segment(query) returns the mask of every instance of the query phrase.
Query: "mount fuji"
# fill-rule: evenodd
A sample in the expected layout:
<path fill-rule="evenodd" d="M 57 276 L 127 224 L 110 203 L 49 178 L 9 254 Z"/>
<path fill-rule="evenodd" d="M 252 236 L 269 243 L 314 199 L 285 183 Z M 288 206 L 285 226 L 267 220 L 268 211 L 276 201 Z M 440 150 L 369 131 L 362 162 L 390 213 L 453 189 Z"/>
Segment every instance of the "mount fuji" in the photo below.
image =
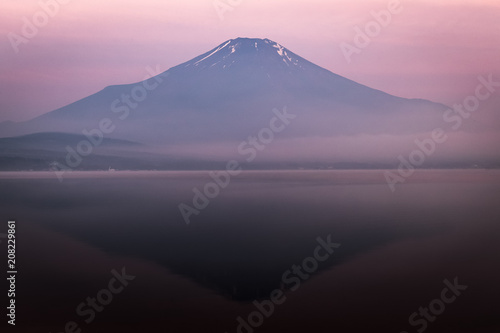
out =
<path fill-rule="evenodd" d="M 287 149 L 286 140 L 291 145 L 305 138 L 333 138 L 342 136 L 413 135 L 430 131 L 441 121 L 446 106 L 421 99 L 403 99 L 363 85 L 333 73 L 304 59 L 281 45 L 268 39 L 236 38 L 227 41 L 199 56 L 143 81 L 131 84 L 110 86 L 97 93 L 26 122 L 0 124 L 0 138 L 0 165 L 1 169 L 19 168 L 19 159 L 31 160 L 43 157 L 33 155 L 33 147 L 26 138 L 38 141 L 37 136 L 56 138 L 47 143 L 44 150 L 53 152 L 36 166 L 48 165 L 48 160 L 63 160 L 66 147 L 80 136 L 84 140 L 86 135 L 105 123 L 104 139 L 128 143 L 125 148 L 115 143 L 106 148 L 97 146 L 94 154 L 124 158 L 138 158 L 135 153 L 141 153 L 141 167 L 146 167 L 143 160 L 155 155 L 155 168 L 170 168 L 161 163 L 174 160 L 224 160 L 232 154 L 229 150 L 268 124 L 275 109 L 286 109 L 297 117 L 286 130 L 279 134 L 279 150 Z M 307 159 L 300 151 L 292 148 L 287 161 Z M 17 153 L 7 149 L 15 143 L 17 137 L 19 142 Z M 101 168 L 102 164 L 98 163 L 86 168 Z M 9 163 L 13 158 L 17 159 L 15 164 Z M 128 167 L 133 168 L 134 162 L 129 162 Z"/>

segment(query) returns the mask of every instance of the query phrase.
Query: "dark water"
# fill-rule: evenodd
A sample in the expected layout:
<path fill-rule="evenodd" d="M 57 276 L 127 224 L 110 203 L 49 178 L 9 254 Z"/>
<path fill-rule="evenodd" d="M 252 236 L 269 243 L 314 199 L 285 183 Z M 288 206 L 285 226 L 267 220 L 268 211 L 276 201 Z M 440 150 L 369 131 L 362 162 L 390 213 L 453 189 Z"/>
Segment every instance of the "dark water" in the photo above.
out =
<path fill-rule="evenodd" d="M 89 173 L 68 177 L 61 183 L 52 175 L 4 174 L 0 180 L 0 232 L 5 233 L 8 219 L 17 221 L 17 257 L 18 273 L 16 287 L 17 318 L 16 332 L 65 332 L 65 325 L 72 321 L 79 326 L 66 331 L 84 332 L 237 332 L 240 317 L 257 325 L 238 328 L 240 332 L 417 332 L 424 324 L 409 324 L 409 316 L 441 296 L 445 278 L 468 287 L 427 324 L 425 332 L 500 332 L 500 171 L 421 171 L 392 193 L 385 182 L 381 171 L 269 172 L 246 172 L 236 177 L 197 215 L 192 215 L 190 225 L 185 223 L 178 207 L 181 202 L 192 205 L 193 187 L 202 188 L 210 179 L 206 172 L 120 173 Z M 123 269 L 134 278 L 86 323 L 90 316 L 76 313 L 77 307 L 108 287 L 113 269 L 119 272 Z M 283 281 L 283 274 L 309 257 L 314 257 L 318 237 L 340 244 L 326 260 L 309 267 L 312 273 L 288 274 L 296 280 Z M 254 300 L 267 304 L 271 294 L 279 289 L 285 294 L 269 316 L 251 314 L 256 310 Z M 4 239 L 0 246 L 6 259 L 6 247 Z"/>

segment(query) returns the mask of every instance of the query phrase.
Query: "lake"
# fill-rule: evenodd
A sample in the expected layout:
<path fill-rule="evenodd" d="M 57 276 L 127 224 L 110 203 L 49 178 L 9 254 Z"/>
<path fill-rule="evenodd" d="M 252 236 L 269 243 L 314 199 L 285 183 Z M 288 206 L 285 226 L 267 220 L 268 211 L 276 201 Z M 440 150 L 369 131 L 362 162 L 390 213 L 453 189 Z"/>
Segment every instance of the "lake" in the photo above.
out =
<path fill-rule="evenodd" d="M 16 220 L 16 332 L 238 332 L 242 333 L 263 332 L 499 332 L 500 294 L 500 170 L 420 170 L 391 192 L 381 170 L 331 171 L 245 171 L 228 179 L 219 178 L 221 187 L 208 186 L 208 197 L 204 191 L 206 184 L 217 184 L 208 171 L 136 172 L 76 172 L 68 174 L 61 183 L 53 173 L 0 173 L 0 209 L 2 221 L 0 232 L 7 233 L 7 220 Z M 7 257 L 6 239 L 1 238 L 2 256 Z M 204 194 L 193 203 L 196 193 Z"/>

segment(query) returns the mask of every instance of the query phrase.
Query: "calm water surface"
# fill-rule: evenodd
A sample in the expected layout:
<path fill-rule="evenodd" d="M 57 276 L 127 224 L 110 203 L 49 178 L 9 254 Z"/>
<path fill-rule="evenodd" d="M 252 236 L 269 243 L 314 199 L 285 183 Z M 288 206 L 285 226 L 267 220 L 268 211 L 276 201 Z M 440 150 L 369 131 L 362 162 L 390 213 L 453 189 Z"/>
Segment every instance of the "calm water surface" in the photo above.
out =
<path fill-rule="evenodd" d="M 17 319 L 16 332 L 64 332 L 66 323 L 73 320 L 83 332 L 330 332 L 415 332 L 424 326 L 409 324 L 409 316 L 442 295 L 443 280 L 457 280 L 468 288 L 429 323 L 425 332 L 500 332 L 500 171 L 483 170 L 429 170 L 418 172 L 393 193 L 385 183 L 382 171 L 314 171 L 245 172 L 231 179 L 230 183 L 186 224 L 179 210 L 179 203 L 193 205 L 193 188 L 202 189 L 211 179 L 206 172 L 89 172 L 69 174 L 62 183 L 51 173 L 0 173 L 0 232 L 6 233 L 7 220 L 17 220 Z M 113 270 L 122 271 L 136 277 L 86 324 L 89 315 L 78 315 L 76 307 L 108 286 Z M 283 282 L 283 274 L 315 253 L 319 236 L 341 245 L 298 283 Z M 253 301 L 265 302 L 276 289 L 283 290 L 282 304 L 276 305 L 269 317 L 254 315 L 253 321 L 262 319 L 258 327 L 239 327 L 238 316 L 246 320 L 256 309 Z M 7 253 L 4 240 L 0 246 Z"/>

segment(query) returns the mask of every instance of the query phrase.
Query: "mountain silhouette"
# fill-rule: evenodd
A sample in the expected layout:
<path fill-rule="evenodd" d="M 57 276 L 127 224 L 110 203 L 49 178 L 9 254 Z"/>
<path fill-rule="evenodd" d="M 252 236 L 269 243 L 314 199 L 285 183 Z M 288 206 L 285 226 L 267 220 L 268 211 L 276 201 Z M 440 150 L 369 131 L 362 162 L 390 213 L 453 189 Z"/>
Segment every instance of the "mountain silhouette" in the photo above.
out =
<path fill-rule="evenodd" d="M 26 122 L 0 124 L 1 137 L 13 137 L 37 133 L 63 133 L 80 135 L 100 131 L 105 138 L 138 142 L 156 149 L 196 145 L 224 144 L 235 146 L 267 125 L 277 110 L 286 110 L 297 117 L 280 135 L 281 140 L 291 140 L 305 138 L 362 135 L 412 135 L 433 130 L 442 120 L 442 113 L 446 106 L 421 99 L 403 99 L 363 85 L 333 73 L 308 61 L 281 45 L 268 39 L 236 38 L 227 41 L 201 55 L 146 80 L 131 84 L 109 86 L 97 93 Z M 189 151 L 184 151 L 183 158 L 190 158 Z M 70 144 L 60 139 L 61 147 Z"/>

